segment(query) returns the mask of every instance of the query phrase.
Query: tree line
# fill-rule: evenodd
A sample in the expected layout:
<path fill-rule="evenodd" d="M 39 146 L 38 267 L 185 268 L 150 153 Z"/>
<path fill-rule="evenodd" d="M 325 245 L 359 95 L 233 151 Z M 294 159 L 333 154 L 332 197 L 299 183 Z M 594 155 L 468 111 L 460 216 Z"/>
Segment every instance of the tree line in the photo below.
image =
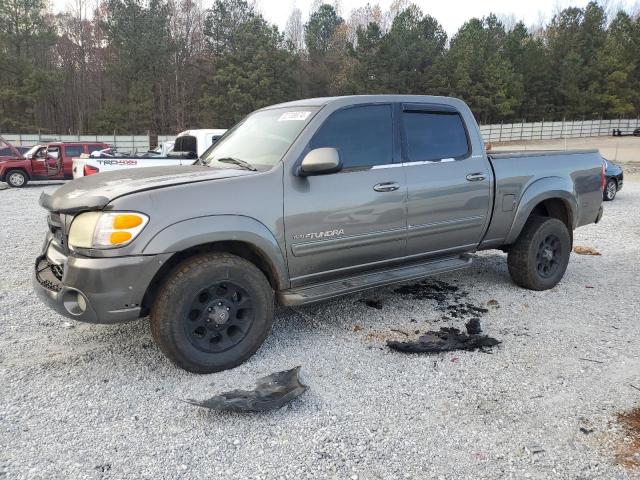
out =
<path fill-rule="evenodd" d="M 342 17 L 335 5 L 316 3 L 307 19 L 294 7 L 283 32 L 269 23 L 253 5 L 244 0 L 217 0 L 207 9 L 195 0 L 105 0 L 90 8 L 87 0 L 78 0 L 64 13 L 48 12 L 46 0 L 0 0 L 0 132 L 100 133 L 173 133 L 188 128 L 227 128 L 257 107 L 312 96 L 394 93 L 448 95 L 465 99 L 481 123 L 500 122 L 636 116 L 640 110 L 640 15 L 624 11 L 608 12 L 597 2 L 558 11 L 548 23 L 533 27 L 494 15 L 468 20 L 450 39 L 437 20 L 407 0 L 396 0 L 387 12 L 370 3 Z"/>

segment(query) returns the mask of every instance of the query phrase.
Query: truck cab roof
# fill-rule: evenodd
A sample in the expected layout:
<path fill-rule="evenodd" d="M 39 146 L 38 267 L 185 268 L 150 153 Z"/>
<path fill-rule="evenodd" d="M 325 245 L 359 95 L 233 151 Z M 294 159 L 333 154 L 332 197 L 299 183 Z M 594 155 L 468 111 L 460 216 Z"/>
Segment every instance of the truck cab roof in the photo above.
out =
<path fill-rule="evenodd" d="M 45 146 L 73 146 L 77 145 L 98 144 L 102 145 L 106 143 L 100 141 L 57 141 L 53 142 L 45 142 L 40 145 Z"/>
<path fill-rule="evenodd" d="M 456 98 L 450 97 L 422 95 L 378 94 L 380 95 L 353 95 L 329 97 L 321 97 L 297 100 L 265 107 L 264 110 L 274 108 L 303 106 L 312 107 L 320 107 L 332 104 L 338 104 L 346 106 L 350 104 L 373 103 L 383 102 L 430 103 L 467 106 L 463 101 Z"/>

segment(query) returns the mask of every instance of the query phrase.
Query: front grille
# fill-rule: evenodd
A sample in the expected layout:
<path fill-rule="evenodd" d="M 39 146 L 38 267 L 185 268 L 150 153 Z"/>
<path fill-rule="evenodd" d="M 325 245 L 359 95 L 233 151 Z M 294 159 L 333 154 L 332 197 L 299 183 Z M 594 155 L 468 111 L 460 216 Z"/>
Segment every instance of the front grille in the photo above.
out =
<path fill-rule="evenodd" d="M 60 265 L 51 264 L 50 267 L 53 274 L 58 280 L 62 281 L 64 270 L 64 266 Z"/>
<path fill-rule="evenodd" d="M 47 221 L 49 229 L 52 234 L 55 241 L 65 252 L 67 251 L 66 238 L 64 234 L 62 219 L 60 215 L 52 211 L 47 217 Z"/>
<path fill-rule="evenodd" d="M 60 292 L 62 289 L 62 282 L 63 266 L 51 264 L 44 256 L 37 259 L 35 267 L 36 271 L 35 274 L 38 281 L 43 287 L 55 292 Z"/>

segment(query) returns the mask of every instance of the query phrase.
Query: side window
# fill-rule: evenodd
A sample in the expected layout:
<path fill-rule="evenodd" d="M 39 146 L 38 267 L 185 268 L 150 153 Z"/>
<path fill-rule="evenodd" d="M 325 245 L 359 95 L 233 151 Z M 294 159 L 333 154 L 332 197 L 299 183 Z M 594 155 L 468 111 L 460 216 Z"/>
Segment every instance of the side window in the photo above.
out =
<path fill-rule="evenodd" d="M 102 150 L 106 147 L 104 147 L 101 145 L 89 145 L 88 148 L 88 153 L 93 153 L 93 152 Z"/>
<path fill-rule="evenodd" d="M 80 157 L 80 156 L 83 152 L 83 146 L 65 146 L 65 156 L 73 158 Z"/>
<path fill-rule="evenodd" d="M 436 161 L 448 158 L 460 159 L 469 153 L 469 146 L 465 128 L 461 116 L 456 113 L 406 111 L 401 114 L 406 143 L 406 151 L 407 161 Z"/>
<path fill-rule="evenodd" d="M 393 135 L 391 105 L 373 105 L 348 108 L 337 112 L 330 116 L 321 127 L 310 142 L 310 149 L 326 147 L 332 147 L 338 150 L 344 168 L 372 166 L 392 163 L 393 157 L 392 141 Z"/>
<path fill-rule="evenodd" d="M 51 158 L 58 159 L 59 157 L 60 151 L 60 147 L 56 146 L 52 146 L 54 147 L 47 147 L 46 151 L 46 155 Z"/>

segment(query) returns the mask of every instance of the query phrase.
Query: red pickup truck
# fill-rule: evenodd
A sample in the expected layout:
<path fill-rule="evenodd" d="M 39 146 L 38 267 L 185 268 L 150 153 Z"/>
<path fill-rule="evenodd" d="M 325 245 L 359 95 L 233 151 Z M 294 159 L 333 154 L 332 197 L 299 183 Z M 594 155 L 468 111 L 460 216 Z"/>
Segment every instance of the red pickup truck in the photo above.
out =
<path fill-rule="evenodd" d="M 16 148 L 8 142 L 0 137 L 0 180 L 5 182 L 10 186 L 16 188 L 24 187 L 31 180 L 49 180 L 72 179 L 73 158 L 79 157 L 84 153 L 88 154 L 94 151 L 108 148 L 107 144 L 99 142 L 58 142 L 36 145 L 23 154 Z"/>

